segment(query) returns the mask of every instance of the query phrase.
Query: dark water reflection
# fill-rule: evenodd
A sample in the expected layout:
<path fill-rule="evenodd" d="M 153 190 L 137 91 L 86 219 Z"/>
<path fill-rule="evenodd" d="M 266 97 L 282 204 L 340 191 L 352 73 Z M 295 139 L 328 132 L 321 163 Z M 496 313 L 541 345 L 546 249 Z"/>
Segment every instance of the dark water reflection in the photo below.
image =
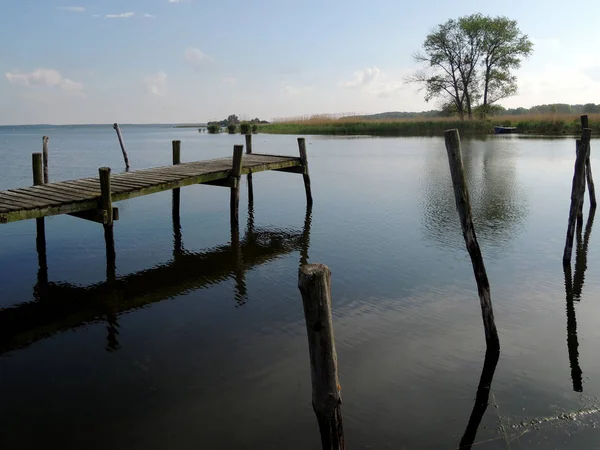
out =
<path fill-rule="evenodd" d="M 346 138 L 307 137 L 315 205 L 306 212 L 301 176 L 271 173 L 255 174 L 253 186 L 241 192 L 240 228 L 229 228 L 228 191 L 202 185 L 119 203 L 120 219 L 106 242 L 100 226 L 66 216 L 45 220 L 46 238 L 36 241 L 35 221 L 0 226 L 0 448 L 229 449 L 319 449 L 319 432 L 311 406 L 309 361 L 302 308 L 297 286 L 297 265 L 309 261 L 327 263 L 332 271 L 333 309 L 343 403 L 344 427 L 349 448 L 474 448 L 597 448 L 600 360 L 596 357 L 600 290 L 600 234 L 591 232 L 592 217 L 576 244 L 574 267 L 561 267 L 574 157 L 572 139 L 509 138 L 464 139 L 463 148 L 476 228 L 489 277 L 502 350 L 501 358 L 486 353 L 477 292 L 455 209 L 443 138 Z M 52 180 L 93 176 L 99 166 L 122 167 L 122 158 L 111 126 L 30 132 L 0 137 L 1 189 L 30 183 L 30 152 L 44 134 L 52 134 Z M 183 161 L 229 155 L 240 136 L 211 136 L 191 130 L 123 126 L 134 168 L 171 164 L 171 139 L 181 139 Z M 266 153 L 298 154 L 293 136 L 256 136 L 255 150 Z M 15 158 L 13 149 L 27 149 Z"/>

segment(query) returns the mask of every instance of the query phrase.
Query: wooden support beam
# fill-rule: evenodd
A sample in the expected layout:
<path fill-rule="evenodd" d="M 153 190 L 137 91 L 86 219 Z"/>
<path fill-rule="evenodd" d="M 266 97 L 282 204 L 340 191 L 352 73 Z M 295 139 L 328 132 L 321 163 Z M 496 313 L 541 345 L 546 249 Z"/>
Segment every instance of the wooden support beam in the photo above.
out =
<path fill-rule="evenodd" d="M 43 157 L 42 153 L 33 153 L 32 156 L 33 181 L 33 185 L 40 185 L 44 184 L 43 165 Z"/>
<path fill-rule="evenodd" d="M 340 450 L 345 449 L 345 442 L 342 423 L 340 386 L 338 378 L 337 361 L 332 320 L 331 303 L 331 273 L 328 267 L 322 264 L 306 264 L 299 269 L 298 280 L 298 285 L 302 298 L 309 347 L 312 387 L 312 404 L 319 426 L 323 450 Z"/>
<path fill-rule="evenodd" d="M 563 264 L 570 264 L 577 217 L 585 188 L 585 162 L 589 153 L 591 134 L 591 129 L 587 128 L 582 131 L 584 132 L 577 152 L 574 170 L 574 174 L 572 183 L 571 202 L 569 214 L 567 233 L 563 257 Z"/>
<path fill-rule="evenodd" d="M 303 138 L 297 138 L 298 143 L 300 156 L 302 166 L 304 169 L 303 177 L 308 205 L 312 205 L 313 201 L 311 190 L 311 183 L 308 169 L 308 165 L 306 148 L 305 139 Z"/>
<path fill-rule="evenodd" d="M 588 154 L 586 161 L 586 174 L 588 190 L 589 195 L 590 199 L 590 208 L 594 210 L 597 206 L 597 202 L 595 192 L 595 187 L 593 179 L 590 158 L 590 154 Z M 582 115 L 581 118 L 582 129 L 589 128 L 589 121 L 587 115 Z M 591 145 L 589 151 L 591 154 Z"/>
<path fill-rule="evenodd" d="M 50 183 L 49 182 L 49 164 L 48 160 L 49 156 L 48 151 L 49 137 L 47 136 L 43 136 L 43 166 L 44 184 Z"/>
<path fill-rule="evenodd" d="M 107 214 L 107 221 L 104 225 L 112 225 L 113 221 L 111 189 L 111 169 L 107 167 L 101 167 L 99 170 L 99 176 L 101 192 L 100 206 Z"/>
<path fill-rule="evenodd" d="M 181 141 L 179 140 L 173 140 L 172 143 L 172 147 L 173 165 L 177 165 L 180 164 L 181 160 Z"/>
<path fill-rule="evenodd" d="M 235 181 L 235 186 L 230 187 L 230 219 L 231 227 L 239 228 L 239 199 L 240 189 L 239 182 L 241 175 L 242 169 L 243 145 L 235 145 L 233 154 L 231 176 L 229 177 Z"/>
<path fill-rule="evenodd" d="M 306 167 L 302 166 L 296 166 L 292 167 L 289 167 L 277 169 L 274 169 L 274 171 L 299 174 L 305 175 L 307 171 Z"/>
<path fill-rule="evenodd" d="M 107 212 L 103 209 L 96 208 L 94 209 L 72 213 L 69 213 L 70 216 L 86 220 L 105 225 L 108 224 L 108 216 Z M 112 217 L 113 222 L 119 220 L 119 211 L 117 207 L 113 207 L 112 210 L 113 219 Z"/>
<path fill-rule="evenodd" d="M 471 260 L 479 295 L 487 347 L 499 351 L 500 347 L 498 335 L 494 319 L 489 282 L 480 248 L 478 244 L 472 219 L 470 201 L 464 173 L 460 139 L 457 128 L 445 131 L 445 141 L 454 191 L 456 206 L 459 216 L 464 239 Z"/>
<path fill-rule="evenodd" d="M 233 188 L 237 186 L 238 182 L 239 181 L 235 178 L 227 178 L 223 179 L 211 181 L 201 183 L 212 186 L 226 187 Z"/>
<path fill-rule="evenodd" d="M 252 154 L 252 135 L 250 134 L 246 134 L 245 136 L 246 150 L 246 154 Z"/>

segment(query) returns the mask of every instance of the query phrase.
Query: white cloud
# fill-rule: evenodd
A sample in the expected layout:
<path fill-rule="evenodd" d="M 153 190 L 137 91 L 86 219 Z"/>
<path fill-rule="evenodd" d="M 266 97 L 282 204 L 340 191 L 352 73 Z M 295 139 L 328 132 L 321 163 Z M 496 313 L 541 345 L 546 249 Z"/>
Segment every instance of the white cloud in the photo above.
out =
<path fill-rule="evenodd" d="M 76 12 L 81 13 L 81 12 L 85 12 L 85 8 L 81 6 L 59 6 L 61 7 L 56 7 L 56 9 L 64 11 Z"/>
<path fill-rule="evenodd" d="M 167 86 L 167 77 L 166 73 L 162 72 L 158 72 L 157 74 L 151 75 L 144 78 L 143 81 L 147 91 L 154 95 L 161 96 L 165 95 Z"/>
<path fill-rule="evenodd" d="M 107 14 L 106 13 L 105 18 L 113 19 L 124 18 L 130 18 L 134 16 L 136 14 L 133 12 L 124 12 L 126 13 L 112 14 Z"/>
<path fill-rule="evenodd" d="M 234 85 L 237 84 L 237 80 L 238 81 L 236 77 L 226 77 L 222 79 L 222 82 L 228 84 Z"/>
<path fill-rule="evenodd" d="M 44 69 L 40 68 L 28 73 L 8 72 L 4 75 L 11 84 L 27 87 L 35 87 L 37 86 L 58 88 L 65 91 L 75 93 L 83 91 L 83 84 L 63 77 L 59 71 L 52 69 Z"/>
<path fill-rule="evenodd" d="M 156 16 L 148 13 L 146 13 L 142 16 L 145 18 L 156 18 Z"/>
<path fill-rule="evenodd" d="M 191 64 L 196 66 L 206 62 L 212 61 L 212 58 L 204 53 L 200 49 L 189 47 L 191 48 L 186 49 L 184 53 L 184 58 Z"/>
<path fill-rule="evenodd" d="M 381 97 L 387 97 L 400 91 L 404 86 L 404 82 L 400 79 L 395 79 L 389 76 L 377 67 L 373 67 L 354 72 L 353 79 L 340 82 L 340 85 L 346 88 L 360 90 L 367 93 Z"/>

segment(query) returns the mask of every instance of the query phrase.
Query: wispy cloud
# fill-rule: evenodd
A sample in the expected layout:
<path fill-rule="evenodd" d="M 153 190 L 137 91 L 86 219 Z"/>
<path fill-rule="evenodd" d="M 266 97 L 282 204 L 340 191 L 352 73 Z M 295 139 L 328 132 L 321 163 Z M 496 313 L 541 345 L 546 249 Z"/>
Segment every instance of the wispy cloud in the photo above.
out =
<path fill-rule="evenodd" d="M 133 12 L 124 12 L 126 13 L 112 14 L 107 14 L 106 13 L 105 18 L 113 19 L 126 18 L 130 18 L 134 16 L 136 14 Z"/>
<path fill-rule="evenodd" d="M 372 67 L 354 72 L 353 78 L 349 80 L 341 81 L 340 85 L 346 88 L 359 90 L 367 93 L 381 97 L 387 97 L 400 91 L 404 86 L 403 81 L 394 79 L 382 71 L 377 67 Z"/>
<path fill-rule="evenodd" d="M 213 59 L 197 48 L 193 48 L 189 47 L 191 48 L 186 49 L 184 53 L 184 57 L 190 64 L 195 65 L 199 65 L 203 63 L 212 61 Z"/>
<path fill-rule="evenodd" d="M 80 13 L 85 12 L 85 8 L 81 6 L 60 6 L 55 8 L 58 10 L 67 11 L 73 12 L 77 12 Z"/>
<path fill-rule="evenodd" d="M 34 87 L 38 86 L 45 87 L 51 87 L 60 89 L 64 91 L 75 93 L 83 91 L 83 84 L 64 77 L 62 75 L 59 71 L 52 69 L 47 69 L 39 68 L 30 73 L 8 72 L 4 74 L 10 84 L 27 87 Z"/>
<path fill-rule="evenodd" d="M 166 94 L 167 86 L 167 76 L 165 72 L 158 72 L 157 74 L 151 75 L 144 78 L 143 81 L 147 91 L 153 95 L 162 96 Z"/>
<path fill-rule="evenodd" d="M 156 16 L 148 13 L 146 13 L 142 16 L 145 18 L 156 18 Z"/>

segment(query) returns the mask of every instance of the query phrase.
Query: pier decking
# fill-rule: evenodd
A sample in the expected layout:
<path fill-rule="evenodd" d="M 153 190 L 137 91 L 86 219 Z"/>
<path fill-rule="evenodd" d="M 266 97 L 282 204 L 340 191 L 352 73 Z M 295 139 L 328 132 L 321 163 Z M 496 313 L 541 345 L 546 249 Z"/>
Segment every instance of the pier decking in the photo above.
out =
<path fill-rule="evenodd" d="M 39 218 L 53 215 L 77 213 L 101 208 L 101 189 L 99 177 L 63 181 L 22 188 L 0 191 L 0 223 Z M 237 178 L 232 175 L 233 157 L 223 158 L 127 172 L 112 175 L 110 179 L 112 202 L 118 201 L 178 188 L 194 184 L 217 184 L 234 187 Z M 250 154 L 243 157 L 240 174 L 252 173 L 273 170 L 295 171 L 302 174 L 304 168 L 300 157 L 254 154 Z"/>

